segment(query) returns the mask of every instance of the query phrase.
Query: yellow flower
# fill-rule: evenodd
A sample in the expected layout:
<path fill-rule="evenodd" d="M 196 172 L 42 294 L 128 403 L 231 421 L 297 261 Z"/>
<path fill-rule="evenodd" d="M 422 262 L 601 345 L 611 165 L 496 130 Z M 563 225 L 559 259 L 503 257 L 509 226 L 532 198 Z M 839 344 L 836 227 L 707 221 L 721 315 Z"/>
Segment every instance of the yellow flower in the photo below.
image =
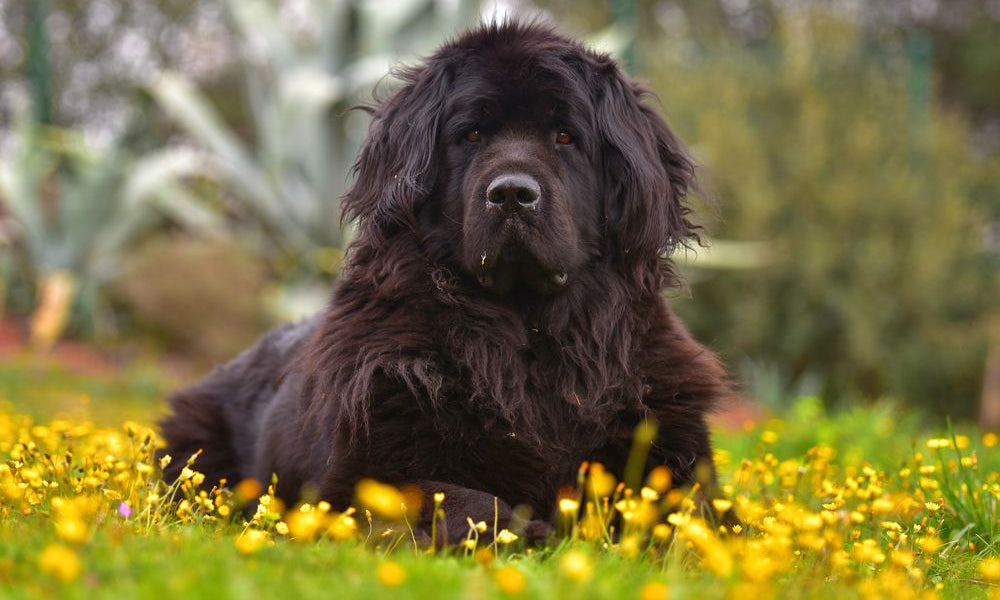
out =
<path fill-rule="evenodd" d="M 885 554 L 881 552 L 874 539 L 867 539 L 860 543 L 855 544 L 853 548 L 853 554 L 856 561 L 877 564 L 883 563 L 886 558 Z"/>
<path fill-rule="evenodd" d="M 492 550 L 488 546 L 483 548 L 480 548 L 475 552 L 474 557 L 477 563 L 484 567 L 488 567 L 496 557 Z"/>
<path fill-rule="evenodd" d="M 779 561 L 774 559 L 760 551 L 750 552 L 742 561 L 741 566 L 744 577 L 749 580 L 758 583 L 769 581 L 780 569 Z"/>
<path fill-rule="evenodd" d="M 257 480 L 252 478 L 248 478 L 240 481 L 234 489 L 234 493 L 237 503 L 244 504 L 259 497 L 263 491 L 261 483 Z"/>
<path fill-rule="evenodd" d="M 80 559 L 74 550 L 62 544 L 51 544 L 44 549 L 39 557 L 39 568 L 43 572 L 56 577 L 65 582 L 75 580 L 79 574 L 81 567 Z"/>
<path fill-rule="evenodd" d="M 63 539 L 69 542 L 80 544 L 86 542 L 89 536 L 89 532 L 87 524 L 80 519 L 75 517 L 69 517 L 61 518 L 56 521 L 56 533 Z"/>
<path fill-rule="evenodd" d="M 903 530 L 902 526 L 898 522 L 892 521 L 882 521 L 880 525 L 884 529 L 888 531 L 894 531 L 899 532 Z"/>
<path fill-rule="evenodd" d="M 891 552 L 890 556 L 892 563 L 904 568 L 909 568 L 913 563 L 915 558 L 912 552 L 904 550 L 896 549 Z"/>
<path fill-rule="evenodd" d="M 244 531 L 236 538 L 235 542 L 236 550 L 242 554 L 251 554 L 257 551 L 267 540 L 267 535 L 264 531 L 253 529 L 249 529 Z"/>
<path fill-rule="evenodd" d="M 660 582 L 648 582 L 640 589 L 640 600 L 669 600 L 670 596 L 670 590 L 668 586 Z"/>
<path fill-rule="evenodd" d="M 357 497 L 362 505 L 368 508 L 380 518 L 390 521 L 401 521 L 405 515 L 406 511 L 404 494 L 393 486 L 370 479 L 363 479 L 357 483 L 356 491 Z"/>
<path fill-rule="evenodd" d="M 638 555 L 640 551 L 640 541 L 639 536 L 633 534 L 627 536 L 622 539 L 618 546 L 618 549 L 621 554 L 627 557 L 634 557 Z"/>
<path fill-rule="evenodd" d="M 992 448 L 996 446 L 1000 440 L 997 434 L 990 432 L 983 435 L 982 439 L 982 443 L 984 447 L 988 448 Z"/>
<path fill-rule="evenodd" d="M 526 579 L 523 574 L 518 568 L 508 565 L 496 571 L 494 578 L 499 588 L 506 594 L 515 595 L 522 593 L 526 586 Z"/>
<path fill-rule="evenodd" d="M 927 554 L 934 554 L 943 544 L 939 538 L 932 536 L 925 537 L 918 540 L 918 545 L 923 552 Z"/>
<path fill-rule="evenodd" d="M 893 501 L 888 498 L 878 498 L 872 502 L 871 510 L 873 514 L 886 514 L 892 511 L 894 507 Z"/>
<path fill-rule="evenodd" d="M 986 558 L 979 563 L 978 569 L 981 576 L 988 581 L 992 582 L 996 582 L 1000 581 L 1000 558 Z"/>
<path fill-rule="evenodd" d="M 560 512 L 565 515 L 570 516 L 575 515 L 579 507 L 579 503 L 577 500 L 570 498 L 561 498 L 558 504 Z"/>
<path fill-rule="evenodd" d="M 579 583 L 584 583 L 590 580 L 593 574 L 593 569 L 591 559 L 585 554 L 574 550 L 566 553 L 561 559 L 559 565 L 560 573 L 569 579 Z"/>
<path fill-rule="evenodd" d="M 734 562 L 727 548 L 701 520 L 690 520 L 681 527 L 681 531 L 686 539 L 698 549 L 704 558 L 703 564 L 718 575 L 724 577 L 728 576 L 732 570 Z"/>
<path fill-rule="evenodd" d="M 664 540 L 668 538 L 671 534 L 672 530 L 668 525 L 661 523 L 657 523 L 653 528 L 652 532 L 654 537 L 658 539 Z"/>
<path fill-rule="evenodd" d="M 731 509 L 733 504 L 730 500 L 721 498 L 717 498 L 712 500 L 712 504 L 716 511 L 720 513 L 724 513 Z"/>
<path fill-rule="evenodd" d="M 357 533 L 357 525 L 356 521 L 353 517 L 354 509 L 350 508 L 342 514 L 333 516 L 332 521 L 327 530 L 327 534 L 335 540 L 345 540 L 354 538 Z"/>
<path fill-rule="evenodd" d="M 504 544 L 504 545 L 509 544 L 517 540 L 520 537 L 506 529 L 502 529 L 497 533 L 496 538 L 497 543 Z"/>
<path fill-rule="evenodd" d="M 665 466 L 658 466 L 651 471 L 647 478 L 647 483 L 648 487 L 662 494 L 666 492 L 670 487 L 672 478 L 670 470 Z"/>
<path fill-rule="evenodd" d="M 386 561 L 379 565 L 377 569 L 377 578 L 382 584 L 388 587 L 397 587 L 406 581 L 406 571 L 399 564 L 392 561 Z"/>
<path fill-rule="evenodd" d="M 593 463 L 590 467 L 588 474 L 588 480 L 586 486 L 586 490 L 589 496 L 596 498 L 603 498 L 611 495 L 615 488 L 616 484 L 616 480 L 614 476 L 606 471 L 603 465 L 599 463 Z"/>
<path fill-rule="evenodd" d="M 687 523 L 690 519 L 690 515 L 686 513 L 675 512 L 668 515 L 667 520 L 671 525 L 677 526 L 681 526 Z"/>
<path fill-rule="evenodd" d="M 86 517 L 93 515 L 97 508 L 98 497 L 78 496 L 70 499 L 59 497 L 53 498 L 52 503 L 56 532 L 63 540 L 78 544 L 86 542 L 89 537 L 90 529 Z"/>
<path fill-rule="evenodd" d="M 619 501 L 615 505 L 615 509 L 621 514 L 624 521 L 631 523 L 637 523 L 645 526 L 653 522 L 657 518 L 657 513 L 653 505 L 648 502 L 641 502 L 632 497 L 628 497 Z"/>
<path fill-rule="evenodd" d="M 11 500 L 18 500 L 24 495 L 24 490 L 15 483 L 4 483 L 0 488 L 3 492 L 6 497 Z"/>
<path fill-rule="evenodd" d="M 288 531 L 294 539 L 305 541 L 310 541 L 314 539 L 323 524 L 322 519 L 318 511 L 309 509 L 305 510 L 307 506 L 303 506 L 298 510 L 287 515 L 286 519 Z"/>
<path fill-rule="evenodd" d="M 802 515 L 797 524 L 799 528 L 804 531 L 817 531 L 822 528 L 823 522 L 823 518 L 819 515 L 810 513 Z"/>

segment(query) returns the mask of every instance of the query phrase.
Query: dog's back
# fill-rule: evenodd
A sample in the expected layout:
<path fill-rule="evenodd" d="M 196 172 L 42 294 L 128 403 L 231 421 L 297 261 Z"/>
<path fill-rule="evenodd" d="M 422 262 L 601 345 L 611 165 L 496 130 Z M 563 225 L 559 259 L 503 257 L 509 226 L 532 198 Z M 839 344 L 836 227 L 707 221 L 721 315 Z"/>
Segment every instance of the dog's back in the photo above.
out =
<path fill-rule="evenodd" d="M 206 484 L 210 486 L 224 479 L 231 484 L 256 475 L 253 471 L 255 460 L 259 417 L 271 403 L 280 387 L 287 369 L 299 350 L 321 321 L 321 314 L 275 328 L 264 335 L 252 346 L 227 364 L 217 368 L 200 381 L 171 395 L 168 400 L 171 413 L 160 422 L 161 432 L 167 444 L 158 454 L 171 456 L 171 462 L 164 470 L 164 478 L 170 482 L 178 477 L 187 460 L 198 451 L 202 451 L 193 468 L 206 475 Z"/>

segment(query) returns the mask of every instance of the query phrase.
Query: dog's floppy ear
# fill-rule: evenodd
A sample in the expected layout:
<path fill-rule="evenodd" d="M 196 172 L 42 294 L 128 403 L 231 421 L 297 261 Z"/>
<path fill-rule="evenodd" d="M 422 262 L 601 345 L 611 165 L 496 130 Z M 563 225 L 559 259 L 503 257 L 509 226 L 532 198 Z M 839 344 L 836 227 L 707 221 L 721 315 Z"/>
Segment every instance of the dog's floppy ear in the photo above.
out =
<path fill-rule="evenodd" d="M 696 227 L 690 220 L 691 209 L 684 203 L 689 191 L 696 186 L 694 166 L 683 145 L 657 113 L 642 103 L 643 97 L 651 94 L 644 87 L 627 79 L 611 61 L 602 75 L 597 100 L 597 125 L 602 139 L 605 188 L 605 216 L 610 236 L 624 260 L 628 262 L 645 262 L 692 240 L 699 241 Z"/>
<path fill-rule="evenodd" d="M 413 226 L 416 205 L 429 193 L 435 181 L 438 158 L 438 134 L 450 78 L 444 61 L 431 61 L 424 66 L 401 69 L 398 74 L 405 84 L 385 100 L 370 110 L 374 117 L 353 169 L 355 181 L 344 195 L 342 202 L 344 221 L 358 219 L 361 233 L 380 237 L 400 226 Z"/>

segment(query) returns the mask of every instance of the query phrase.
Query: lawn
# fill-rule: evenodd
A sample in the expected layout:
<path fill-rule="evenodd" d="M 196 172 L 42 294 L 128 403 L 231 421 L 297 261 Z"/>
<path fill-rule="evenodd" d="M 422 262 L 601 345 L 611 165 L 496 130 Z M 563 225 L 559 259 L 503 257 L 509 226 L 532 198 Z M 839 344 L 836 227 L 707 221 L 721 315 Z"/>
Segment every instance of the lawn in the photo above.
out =
<path fill-rule="evenodd" d="M 152 452 L 158 440 L 151 426 L 162 409 L 162 393 L 175 384 L 150 368 L 82 375 L 25 359 L 10 359 L 0 366 L 0 598 L 483 598 L 590 598 L 683 599 L 858 598 L 1000 600 L 1000 525 L 1000 456 L 995 435 L 919 416 L 886 404 L 829 414 L 817 399 L 799 398 L 779 417 L 716 430 L 717 461 L 726 496 L 715 508 L 736 511 L 744 525 L 724 532 L 699 518 L 689 494 L 668 491 L 663 473 L 653 473 L 639 490 L 626 490 L 596 465 L 581 470 L 580 493 L 561 502 L 563 538 L 544 548 L 525 548 L 514 535 L 498 535 L 498 543 L 477 543 L 474 523 L 466 545 L 432 553 L 413 544 L 395 489 L 373 483 L 359 493 L 358 509 L 339 513 L 322 503 L 284 508 L 276 501 L 264 502 L 250 518 L 241 508 L 249 483 L 234 486 L 234 491 L 196 493 L 197 459 L 184 481 L 168 489 L 159 479 Z"/>

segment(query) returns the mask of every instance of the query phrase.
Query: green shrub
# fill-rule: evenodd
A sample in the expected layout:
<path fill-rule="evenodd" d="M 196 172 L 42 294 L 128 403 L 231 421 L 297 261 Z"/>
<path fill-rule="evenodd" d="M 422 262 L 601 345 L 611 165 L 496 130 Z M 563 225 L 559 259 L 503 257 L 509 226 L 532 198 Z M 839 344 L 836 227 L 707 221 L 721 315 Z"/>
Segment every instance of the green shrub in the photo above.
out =
<path fill-rule="evenodd" d="M 857 24 L 816 11 L 785 13 L 775 40 L 756 48 L 719 46 L 709 54 L 682 40 L 664 44 L 647 68 L 672 119 L 706 169 L 704 179 L 723 219 L 709 230 L 727 240 L 769 242 L 770 262 L 762 269 L 722 271 L 692 270 L 693 302 L 679 302 L 679 308 L 697 335 L 719 349 L 735 367 L 754 362 L 781 366 L 780 378 L 786 390 L 816 382 L 809 391 L 832 399 L 897 396 L 943 411 L 971 415 L 980 388 L 989 314 L 1000 291 L 984 245 L 983 226 L 989 221 L 988 207 L 973 201 L 973 188 L 984 166 L 970 150 L 965 122 L 936 103 L 929 88 L 926 56 L 904 42 L 875 50 L 866 44 Z"/>

